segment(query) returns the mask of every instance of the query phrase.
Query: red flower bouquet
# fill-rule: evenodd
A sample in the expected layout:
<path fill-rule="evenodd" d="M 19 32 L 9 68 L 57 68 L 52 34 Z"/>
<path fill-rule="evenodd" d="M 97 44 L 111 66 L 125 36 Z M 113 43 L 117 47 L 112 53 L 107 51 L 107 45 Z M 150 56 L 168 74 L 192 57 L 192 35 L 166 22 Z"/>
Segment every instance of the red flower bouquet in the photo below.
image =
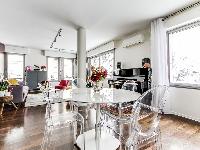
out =
<path fill-rule="evenodd" d="M 90 78 L 90 79 L 93 83 L 93 87 L 95 92 L 98 92 L 102 89 L 103 85 L 101 82 L 102 81 L 107 77 L 107 70 L 105 68 L 101 67 L 95 68 L 93 66 L 92 70 L 92 74 Z"/>
<path fill-rule="evenodd" d="M 103 67 L 97 67 L 99 68 L 94 68 L 92 69 L 92 73 L 91 78 L 90 76 L 91 81 L 96 82 L 103 81 L 107 76 L 107 70 Z"/>

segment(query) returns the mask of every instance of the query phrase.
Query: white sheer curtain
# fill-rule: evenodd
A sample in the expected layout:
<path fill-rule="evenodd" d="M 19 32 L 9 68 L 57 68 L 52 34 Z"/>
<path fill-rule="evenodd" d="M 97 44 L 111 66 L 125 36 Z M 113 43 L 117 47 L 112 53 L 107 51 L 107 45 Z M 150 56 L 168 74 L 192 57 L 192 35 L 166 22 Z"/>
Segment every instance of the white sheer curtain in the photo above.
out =
<path fill-rule="evenodd" d="M 152 86 L 161 85 L 169 85 L 168 65 L 168 58 L 167 41 L 167 37 L 166 30 L 164 26 L 164 21 L 163 23 L 162 18 L 159 18 L 151 22 L 151 54 L 152 74 Z M 158 90 L 156 94 L 155 101 L 158 104 L 162 104 L 162 111 L 167 114 L 170 114 L 170 102 L 168 98 L 168 89 L 166 92 L 164 97 L 161 102 L 161 98 L 163 93 L 162 92 Z"/>
<path fill-rule="evenodd" d="M 167 44 L 166 31 L 164 25 L 164 21 L 163 23 L 162 18 L 159 18 L 151 22 L 151 55 L 152 73 L 152 85 L 169 85 L 168 70 L 168 59 Z"/>

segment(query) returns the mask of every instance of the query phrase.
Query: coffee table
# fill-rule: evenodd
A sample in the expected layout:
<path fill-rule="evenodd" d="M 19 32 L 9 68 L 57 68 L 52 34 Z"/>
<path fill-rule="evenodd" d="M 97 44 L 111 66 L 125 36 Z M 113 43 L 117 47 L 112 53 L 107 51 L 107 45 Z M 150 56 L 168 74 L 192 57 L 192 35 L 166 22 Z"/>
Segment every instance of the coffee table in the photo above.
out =
<path fill-rule="evenodd" d="M 12 104 L 15 109 L 18 109 L 16 105 L 14 104 L 12 100 L 13 100 L 13 96 L 3 96 L 5 97 L 0 97 L 0 115 L 2 115 L 4 107 L 5 102 L 6 103 L 8 103 Z"/>

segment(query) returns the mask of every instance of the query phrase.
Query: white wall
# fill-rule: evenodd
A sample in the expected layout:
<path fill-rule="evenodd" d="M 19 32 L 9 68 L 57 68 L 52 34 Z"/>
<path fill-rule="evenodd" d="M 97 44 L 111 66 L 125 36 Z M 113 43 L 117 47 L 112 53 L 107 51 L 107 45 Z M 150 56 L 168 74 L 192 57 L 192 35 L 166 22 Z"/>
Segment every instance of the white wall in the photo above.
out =
<path fill-rule="evenodd" d="M 54 57 L 73 58 L 77 57 L 76 56 L 75 54 L 61 52 L 53 51 L 47 51 L 35 49 L 28 48 L 16 46 L 8 45 L 6 45 L 5 48 L 5 52 L 12 53 L 21 54 L 25 54 L 25 66 L 32 66 L 37 65 L 39 66 L 46 65 L 47 61 L 47 59 L 46 61 L 47 56 Z"/>
<path fill-rule="evenodd" d="M 41 50 L 26 48 L 27 47 L 22 47 L 10 45 L 6 45 L 5 48 L 5 52 L 12 53 L 21 54 L 25 54 L 25 66 L 30 66 L 37 65 L 41 66 L 42 65 L 46 65 L 46 56 L 44 56 Z"/>
<path fill-rule="evenodd" d="M 30 48 L 29 53 L 28 52 L 25 56 L 25 66 L 32 66 L 37 65 L 39 66 L 46 65 L 46 56 L 44 56 L 41 50 L 31 49 Z"/>
<path fill-rule="evenodd" d="M 0 74 L 3 74 L 4 72 L 4 57 L 3 53 L 0 53 Z"/>
<path fill-rule="evenodd" d="M 175 114 L 188 118 L 195 120 L 200 122 L 200 90 L 193 89 L 177 88 L 173 88 L 171 87 L 169 91 L 170 93 L 168 100 L 170 103 L 170 109 L 171 113 Z M 189 21 L 197 18 L 200 17 L 200 7 L 197 7 L 180 15 L 170 18 L 170 19 L 165 21 L 165 24 L 166 28 L 170 28 L 179 24 L 182 24 Z"/>
<path fill-rule="evenodd" d="M 195 8 L 194 8 L 183 13 L 177 16 L 171 17 L 171 18 L 166 20 L 165 23 L 166 28 L 170 28 L 174 26 L 176 26 L 180 24 L 184 24 L 186 22 L 190 22 L 192 20 L 196 20 L 194 19 L 200 18 L 200 6 Z"/>
<path fill-rule="evenodd" d="M 142 59 L 146 57 L 150 58 L 150 33 L 149 29 L 148 29 L 138 32 L 144 34 L 145 39 L 143 43 L 130 47 L 126 48 L 119 46 L 119 48 L 116 48 L 115 53 L 115 68 L 117 63 L 117 62 L 121 62 L 122 66 L 122 68 L 133 68 L 142 67 Z"/>
<path fill-rule="evenodd" d="M 190 119 L 195 120 L 200 122 L 200 108 L 199 110 L 200 102 L 200 90 L 192 89 L 180 88 L 170 87 L 169 91 L 169 95 L 167 100 L 170 102 L 170 113 L 180 116 L 185 117 Z"/>
<path fill-rule="evenodd" d="M 90 50 L 87 52 L 87 57 L 91 57 L 99 54 L 113 49 L 115 48 L 115 41 L 110 41 L 112 42 L 107 43 L 97 47 L 97 48 Z"/>
<path fill-rule="evenodd" d="M 44 51 L 44 55 L 46 56 L 55 57 L 70 58 L 76 58 L 76 54 L 72 53 L 63 52 L 55 51 Z"/>

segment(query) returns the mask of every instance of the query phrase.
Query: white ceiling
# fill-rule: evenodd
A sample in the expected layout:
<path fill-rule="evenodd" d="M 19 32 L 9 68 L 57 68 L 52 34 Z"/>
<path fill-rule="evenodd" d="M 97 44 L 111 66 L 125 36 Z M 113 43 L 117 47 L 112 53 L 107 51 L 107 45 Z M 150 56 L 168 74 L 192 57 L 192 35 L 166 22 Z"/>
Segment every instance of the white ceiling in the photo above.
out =
<path fill-rule="evenodd" d="M 60 27 L 63 29 L 62 36 L 58 38 L 55 47 L 68 50 L 76 50 L 76 29 L 80 26 L 86 27 L 87 32 L 87 49 L 90 49 L 98 45 L 116 38 L 120 36 L 134 31 L 138 29 L 146 27 L 151 19 L 162 16 L 191 3 L 196 1 L 194 0 L 0 0 L 0 16 L 1 20 L 0 25 L 0 42 L 10 44 L 40 49 L 50 49 L 50 45 Z"/>

